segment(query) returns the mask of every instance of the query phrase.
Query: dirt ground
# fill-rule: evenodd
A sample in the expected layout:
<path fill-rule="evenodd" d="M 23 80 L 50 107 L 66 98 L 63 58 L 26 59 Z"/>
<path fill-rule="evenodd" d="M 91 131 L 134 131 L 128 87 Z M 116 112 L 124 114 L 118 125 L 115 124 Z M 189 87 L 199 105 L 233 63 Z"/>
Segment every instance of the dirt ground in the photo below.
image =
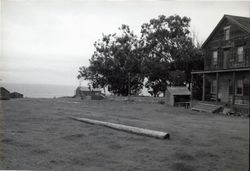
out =
<path fill-rule="evenodd" d="M 102 101 L 83 101 L 75 99 L 28 99 L 23 99 L 4 101 L 0 101 L 0 169 L 14 169 L 45 170 L 49 169 L 58 170 L 134 170 L 226 170 L 249 171 L 249 118 L 227 116 L 195 112 L 187 109 L 171 107 L 166 105 L 158 104 L 151 104 L 131 102 L 121 102 L 104 100 Z M 164 140 L 127 133 L 100 126 L 88 124 L 67 118 L 72 116 L 86 117 L 106 121 L 162 131 L 170 132 L 170 140 Z"/>

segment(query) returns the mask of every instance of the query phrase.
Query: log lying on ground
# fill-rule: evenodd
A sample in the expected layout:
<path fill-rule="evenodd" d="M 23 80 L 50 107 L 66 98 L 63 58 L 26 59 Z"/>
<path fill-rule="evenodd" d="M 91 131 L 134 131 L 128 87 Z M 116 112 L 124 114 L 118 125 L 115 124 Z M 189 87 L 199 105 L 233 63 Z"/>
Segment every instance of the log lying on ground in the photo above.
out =
<path fill-rule="evenodd" d="M 69 117 L 72 119 L 87 123 L 93 124 L 100 125 L 111 128 L 128 132 L 143 135 L 153 137 L 161 139 L 169 139 L 170 137 L 169 133 L 163 132 L 152 130 L 141 128 L 131 126 L 121 125 L 123 124 L 118 124 L 107 122 L 101 121 L 85 118 Z"/>

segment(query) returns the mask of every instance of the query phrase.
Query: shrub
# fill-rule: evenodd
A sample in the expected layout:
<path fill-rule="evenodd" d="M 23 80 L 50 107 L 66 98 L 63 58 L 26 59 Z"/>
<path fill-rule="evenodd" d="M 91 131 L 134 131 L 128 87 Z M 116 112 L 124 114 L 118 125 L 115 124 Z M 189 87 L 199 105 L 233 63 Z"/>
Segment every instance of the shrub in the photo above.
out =
<path fill-rule="evenodd" d="M 164 100 L 160 100 L 159 102 L 158 100 L 158 104 L 165 104 L 165 101 Z"/>

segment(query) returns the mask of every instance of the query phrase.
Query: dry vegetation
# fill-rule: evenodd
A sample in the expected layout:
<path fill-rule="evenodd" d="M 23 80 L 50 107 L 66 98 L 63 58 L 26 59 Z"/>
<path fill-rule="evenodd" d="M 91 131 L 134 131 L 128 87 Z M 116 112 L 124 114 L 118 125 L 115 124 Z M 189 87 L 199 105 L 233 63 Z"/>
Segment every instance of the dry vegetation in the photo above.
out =
<path fill-rule="evenodd" d="M 83 168 L 95 170 L 210 170 L 248 170 L 249 166 L 249 118 L 233 117 L 195 112 L 182 108 L 175 108 L 160 104 L 150 104 L 130 102 L 100 101 L 82 101 L 74 99 L 22 99 L 18 100 L 1 101 L 0 130 L 0 169 L 49 169 L 82 170 Z M 131 134 L 99 126 L 83 123 L 69 119 L 68 116 L 74 116 L 85 117 L 157 130 L 170 132 L 171 140 L 163 140 Z"/>

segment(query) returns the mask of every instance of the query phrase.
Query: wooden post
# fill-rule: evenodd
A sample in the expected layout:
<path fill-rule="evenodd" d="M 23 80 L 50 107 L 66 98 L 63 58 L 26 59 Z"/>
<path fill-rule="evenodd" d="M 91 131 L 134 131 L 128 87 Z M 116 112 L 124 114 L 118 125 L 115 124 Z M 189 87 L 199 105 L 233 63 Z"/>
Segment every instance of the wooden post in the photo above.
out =
<path fill-rule="evenodd" d="M 191 92 L 190 101 L 190 108 L 192 108 L 193 92 L 193 75 L 191 72 L 191 79 L 190 88 Z"/>
<path fill-rule="evenodd" d="M 216 74 L 216 103 L 218 103 L 218 99 L 219 87 L 219 75 L 217 71 Z"/>
<path fill-rule="evenodd" d="M 233 81 L 232 79 L 233 83 L 233 94 L 232 103 L 234 106 L 235 102 L 235 74 L 236 74 L 234 70 L 233 73 Z"/>
<path fill-rule="evenodd" d="M 130 71 L 128 74 L 128 96 L 132 95 L 131 94 L 130 85 Z"/>
<path fill-rule="evenodd" d="M 205 74 L 203 72 L 203 83 L 202 96 L 202 101 L 205 101 Z"/>

